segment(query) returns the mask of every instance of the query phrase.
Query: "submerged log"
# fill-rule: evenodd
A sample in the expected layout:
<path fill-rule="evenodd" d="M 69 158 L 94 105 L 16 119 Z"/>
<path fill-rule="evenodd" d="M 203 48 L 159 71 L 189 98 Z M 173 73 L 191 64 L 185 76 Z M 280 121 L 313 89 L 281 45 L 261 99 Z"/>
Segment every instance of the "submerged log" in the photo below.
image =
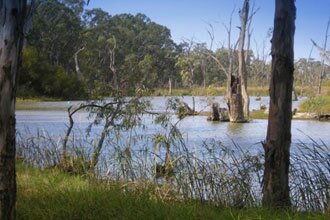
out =
<path fill-rule="evenodd" d="M 192 108 L 185 102 L 178 99 L 176 101 L 178 105 L 177 111 L 178 113 L 178 117 L 181 119 L 187 116 L 197 115 L 198 114 L 194 109 L 194 107 Z"/>
<path fill-rule="evenodd" d="M 318 120 L 322 121 L 326 121 L 330 120 L 330 114 L 321 114 L 319 115 L 318 116 Z"/>

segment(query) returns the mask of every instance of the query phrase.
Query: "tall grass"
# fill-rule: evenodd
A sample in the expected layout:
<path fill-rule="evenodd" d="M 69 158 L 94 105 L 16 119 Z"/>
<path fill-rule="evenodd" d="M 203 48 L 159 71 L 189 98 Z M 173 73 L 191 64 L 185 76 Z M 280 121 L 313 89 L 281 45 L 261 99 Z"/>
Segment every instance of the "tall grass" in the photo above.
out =
<path fill-rule="evenodd" d="M 147 196 L 157 201 L 168 202 L 197 201 L 215 206 L 219 208 L 252 208 L 260 206 L 262 197 L 263 152 L 252 152 L 244 150 L 233 142 L 232 146 L 224 146 L 220 141 L 212 140 L 205 140 L 201 146 L 192 146 L 186 141 L 176 125 L 163 121 L 159 133 L 149 135 L 132 133 L 108 138 L 105 143 L 105 148 L 101 155 L 94 177 L 109 183 L 117 182 L 127 190 L 138 189 L 151 184 L 155 187 Z M 291 197 L 294 210 L 307 211 L 329 212 L 330 188 L 330 167 L 329 158 L 330 147 L 323 143 L 313 141 L 312 144 L 301 143 L 293 147 L 291 156 L 290 179 Z M 35 136 L 31 134 L 25 138 L 19 135 L 17 140 L 18 156 L 27 163 L 42 168 L 56 167 L 59 162 L 59 153 L 61 149 L 62 139 L 55 139 L 46 133 L 38 132 Z M 91 157 L 93 145 L 93 141 L 84 136 L 76 136 L 70 138 L 69 150 L 71 157 L 72 167 L 76 167 L 72 174 L 86 175 L 84 167 Z"/>
<path fill-rule="evenodd" d="M 300 111 L 304 112 L 315 113 L 318 115 L 325 114 L 329 114 L 330 112 L 330 96 L 323 96 L 325 97 L 319 96 L 321 97 L 312 97 L 303 102 L 299 107 Z"/>
<path fill-rule="evenodd" d="M 256 219 L 327 219 L 329 216 L 316 213 L 302 213 L 286 211 L 270 210 L 257 208 L 249 209 L 221 209 L 209 204 L 203 204 L 197 201 L 188 200 L 183 202 L 171 201 L 164 202 L 154 197 L 154 188 L 150 184 L 140 183 L 140 187 L 129 188 L 122 184 L 106 181 L 102 181 L 94 179 L 88 179 L 75 175 L 70 175 L 62 172 L 56 169 L 47 169 L 43 170 L 37 169 L 18 163 L 17 170 L 18 189 L 17 212 L 17 219 L 36 219 L 40 220 L 59 219 L 149 219 Z"/>

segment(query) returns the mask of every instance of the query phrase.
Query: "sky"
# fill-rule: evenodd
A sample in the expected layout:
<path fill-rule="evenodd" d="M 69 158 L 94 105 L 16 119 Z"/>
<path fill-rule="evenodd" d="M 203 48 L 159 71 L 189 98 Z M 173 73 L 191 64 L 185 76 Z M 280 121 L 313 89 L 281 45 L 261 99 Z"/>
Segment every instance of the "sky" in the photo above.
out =
<path fill-rule="evenodd" d="M 192 40 L 198 42 L 205 42 L 210 46 L 210 38 L 207 30 L 210 23 L 213 27 L 214 31 L 214 39 L 213 50 L 225 43 L 226 45 L 227 35 L 224 26 L 229 24 L 230 16 L 234 9 L 232 25 L 233 25 L 233 33 L 232 40 L 237 39 L 239 30 L 235 27 L 240 26 L 238 11 L 242 6 L 244 0 L 142 0 L 91 0 L 88 8 L 100 8 L 112 15 L 124 13 L 129 13 L 134 15 L 138 13 L 143 13 L 153 21 L 161 25 L 168 27 L 171 31 L 172 38 L 177 44 L 185 40 Z M 308 58 L 311 52 L 311 57 L 320 60 L 317 49 L 312 47 L 311 38 L 323 48 L 327 23 L 330 15 L 330 0 L 296 0 L 297 15 L 296 20 L 295 45 L 295 61 L 303 57 Z M 251 0 L 251 6 L 254 4 L 258 10 L 253 19 L 253 32 L 251 40 L 251 47 L 256 55 L 259 51 L 260 56 L 265 41 L 266 52 L 270 52 L 270 39 L 266 37 L 268 30 L 273 27 L 274 17 L 275 0 Z M 327 47 L 328 51 L 330 47 L 330 38 Z"/>

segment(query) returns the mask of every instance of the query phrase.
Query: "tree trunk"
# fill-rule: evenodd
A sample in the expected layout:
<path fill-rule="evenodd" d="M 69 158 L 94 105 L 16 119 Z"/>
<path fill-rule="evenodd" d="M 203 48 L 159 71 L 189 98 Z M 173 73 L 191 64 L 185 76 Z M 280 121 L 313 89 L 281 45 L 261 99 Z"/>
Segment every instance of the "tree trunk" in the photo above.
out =
<path fill-rule="evenodd" d="M 172 78 L 170 77 L 168 81 L 168 96 L 172 96 Z"/>
<path fill-rule="evenodd" d="M 233 75 L 231 77 L 231 84 L 229 94 L 227 99 L 228 113 L 229 118 L 230 122 L 236 122 L 240 123 L 241 122 L 245 122 L 243 110 L 243 102 L 241 92 L 241 86 L 239 78 Z"/>
<path fill-rule="evenodd" d="M 84 51 L 84 47 L 83 47 L 78 50 L 77 51 L 74 55 L 75 66 L 77 77 L 81 80 L 83 80 L 83 75 L 80 69 L 79 63 L 78 60 L 78 55 L 83 49 Z"/>
<path fill-rule="evenodd" d="M 23 40 L 24 13 L 26 5 L 26 1 L 18 0 L 6 0 L 0 2 L 0 76 L 0 219 L 15 219 L 16 189 L 15 153 L 15 105 L 16 99 L 17 77 Z"/>
<path fill-rule="evenodd" d="M 272 72 L 270 84 L 270 105 L 267 134 L 266 140 L 264 144 L 265 156 L 264 181 L 263 190 L 263 205 L 266 206 L 284 208 L 290 207 L 291 203 L 290 200 L 288 179 L 291 137 L 292 98 L 294 63 L 294 54 L 293 49 L 294 43 L 295 21 L 296 11 L 295 4 L 295 0 L 276 0 L 273 37 L 272 38 Z"/>
<path fill-rule="evenodd" d="M 244 51 L 245 38 L 247 21 L 248 20 L 249 6 L 249 0 L 245 0 L 243 4 L 243 7 L 240 12 L 240 17 L 241 23 L 239 40 L 238 53 L 238 59 L 239 67 L 238 72 L 240 80 L 241 86 L 241 90 L 243 101 L 243 107 L 244 119 L 247 120 L 249 119 L 249 98 L 247 90 L 247 78 L 246 65 Z"/>
<path fill-rule="evenodd" d="M 233 65 L 234 52 L 233 54 L 234 49 L 232 49 L 231 44 L 231 24 L 232 20 L 230 20 L 230 24 L 228 30 L 227 28 L 228 40 L 228 47 L 229 51 L 228 55 L 229 65 L 227 73 L 227 87 L 226 100 L 228 108 L 228 114 L 230 122 L 246 122 L 246 120 L 244 116 L 243 106 L 242 87 L 242 78 L 240 74 L 236 76 L 233 70 Z M 244 9 L 246 4 L 245 0 L 243 7 Z M 243 59 L 244 61 L 244 53 L 242 53 Z M 244 38 L 242 46 L 244 47 Z M 242 40 L 240 35 L 240 41 Z M 246 27 L 245 28 L 244 26 L 244 31 L 246 28 Z M 245 31 L 244 32 L 244 37 L 245 35 Z"/>
<path fill-rule="evenodd" d="M 99 157 L 101 153 L 103 146 L 103 144 L 109 132 L 109 129 L 111 125 L 112 121 L 112 119 L 106 118 L 106 121 L 102 131 L 101 136 L 96 147 L 94 148 L 91 162 L 90 167 L 90 172 L 93 173 L 95 172 L 95 169 L 98 163 L 99 159 Z"/>

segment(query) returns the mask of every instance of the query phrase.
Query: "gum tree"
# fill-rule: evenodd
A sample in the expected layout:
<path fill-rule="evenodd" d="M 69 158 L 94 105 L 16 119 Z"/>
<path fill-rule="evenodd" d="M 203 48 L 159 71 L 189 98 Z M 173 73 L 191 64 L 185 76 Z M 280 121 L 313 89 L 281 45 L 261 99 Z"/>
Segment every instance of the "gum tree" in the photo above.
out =
<path fill-rule="evenodd" d="M 271 53 L 272 57 L 272 70 L 270 84 L 270 105 L 268 123 L 267 136 L 264 144 L 265 156 L 264 182 L 263 189 L 263 203 L 265 206 L 286 208 L 291 206 L 289 191 L 289 182 L 288 178 L 290 159 L 291 131 L 292 103 L 293 76 L 294 68 L 294 53 L 293 49 L 294 44 L 295 22 L 296 13 L 295 0 L 276 0 L 274 24 Z"/>
<path fill-rule="evenodd" d="M 15 108 L 16 96 L 17 80 L 23 42 L 23 33 L 27 0 L 4 0 L 0 2 L 0 219 L 15 219 L 16 189 L 15 151 Z"/>

